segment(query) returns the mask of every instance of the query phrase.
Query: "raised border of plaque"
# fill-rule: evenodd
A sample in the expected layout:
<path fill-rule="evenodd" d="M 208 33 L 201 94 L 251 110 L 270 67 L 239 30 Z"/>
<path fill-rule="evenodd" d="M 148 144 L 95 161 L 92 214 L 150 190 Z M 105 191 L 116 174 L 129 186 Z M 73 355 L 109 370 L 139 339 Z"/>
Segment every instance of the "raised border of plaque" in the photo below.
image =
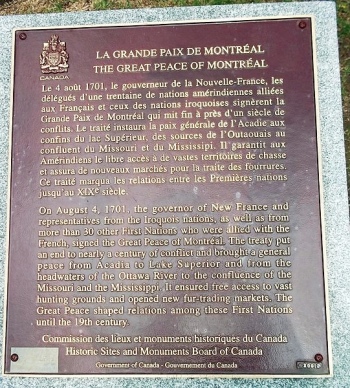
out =
<path fill-rule="evenodd" d="M 224 375 L 214 375 L 210 377 L 246 377 L 246 375 L 236 375 L 238 376 L 228 375 L 224 376 Z M 272 375 L 267 376 L 259 375 L 258 376 L 254 375 L 249 377 L 273 377 Z M 326 123 L 324 121 L 325 119 L 321 117 L 321 127 L 322 129 L 322 124 Z M 274 377 L 297 377 L 295 376 L 287 376 L 289 375 L 283 376 L 279 375 Z M 204 376 L 205 374 L 197 376 L 196 377 L 205 377 Z M 309 376 L 297 376 L 300 377 L 312 377 L 308 375 Z M 326 231 L 325 231 L 327 235 L 327 222 L 326 224 Z M 268 19 L 268 17 L 263 17 L 263 19 Z M 50 30 L 54 28 L 55 27 L 49 27 Z M 322 195 L 323 192 L 322 189 L 320 194 Z M 191 375 L 191 377 L 194 377 L 196 376 L 195 375 Z M 322 143 L 322 139 L 323 138 L 319 139 Z M 285 18 L 288 18 L 293 16 L 289 16 Z M 327 194 L 325 200 L 327 201 Z M 111 377 L 110 374 L 109 376 L 105 376 L 107 377 Z M 317 87 L 317 81 L 315 86 Z M 318 376 L 321 377 L 326 377 L 324 376 Z M 93 27 L 88 27 L 91 28 L 95 28 Z M 324 212 L 327 213 L 327 210 Z M 321 111 L 321 115 L 322 117 L 322 113 Z M 99 375 L 99 377 L 103 377 L 101 376 Z M 327 162 L 326 165 L 328 162 L 327 160 Z M 329 253 L 329 248 L 328 251 Z M 47 372 L 50 373 L 52 372 Z M 127 376 L 122 376 L 125 377 Z M 139 376 L 134 376 L 137 377 Z"/>
<path fill-rule="evenodd" d="M 318 178 L 319 142 L 317 132 L 317 98 L 313 84 L 313 23 L 311 17 L 297 16 L 293 18 L 156 25 L 133 25 L 76 29 L 15 30 L 14 88 L 9 259 L 7 341 L 23 347 L 6 346 L 5 351 L 9 374 L 46 373 L 71 374 L 69 365 L 76 374 L 94 374 L 92 365 L 105 365 L 106 375 L 174 374 L 173 365 L 186 374 L 281 376 L 330 376 L 331 370 L 327 316 L 317 313 L 326 310 L 322 231 L 317 228 L 322 218 Z M 46 229 L 53 213 L 66 225 L 72 214 L 78 221 L 81 214 L 92 216 L 93 225 L 105 224 L 103 229 L 93 227 Z M 44 41 L 40 56 L 41 82 L 35 82 L 26 65 L 34 60 L 38 39 Z M 138 95 L 121 95 L 129 104 L 116 104 L 111 99 L 117 89 L 134 86 Z M 117 129 L 119 121 L 135 124 L 138 118 L 146 135 Z M 43 348 L 48 353 L 39 359 L 40 348 L 32 347 L 41 340 L 45 346 L 55 344 L 56 368 L 51 366 L 50 348 Z M 20 270 L 23 256 L 27 253 L 34 259 L 38 271 Z M 39 222 L 40 227 L 35 245 L 31 233 L 18 244 L 18 236 Z M 25 108 L 29 86 L 36 89 L 41 105 L 33 98 L 29 108 Z M 296 324 L 301 334 L 312 327 L 314 345 L 296 334 Z M 184 158 L 200 164 L 176 162 L 190 144 L 194 152 Z M 126 247 L 146 261 L 114 260 L 130 253 Z M 165 143 L 183 139 L 213 139 L 209 142 L 172 143 L 167 149 Z M 30 142 L 22 140 L 28 117 L 32 118 Z M 281 35 L 289 39 L 289 48 L 283 57 L 279 41 Z M 293 198 L 300 193 L 314 199 L 300 210 L 302 200 Z M 77 154 L 84 161 L 60 161 L 70 153 Z M 291 268 L 300 276 L 308 271 L 308 282 L 295 280 Z M 24 306 L 14 304 L 21 295 L 32 296 Z M 135 120 L 113 111 L 132 109 Z M 168 337 L 183 344 L 175 349 L 169 349 Z M 173 202 L 164 199 L 172 189 L 179 192 Z M 58 174 L 52 165 L 75 167 Z M 247 293 L 230 292 L 240 290 L 275 290 L 270 292 Z M 174 329 L 162 330 L 165 321 L 175 321 Z M 203 193 L 199 201 L 189 193 L 200 188 Z M 96 175 L 106 174 L 103 168 L 119 170 L 96 180 Z M 144 189 L 156 200 L 142 202 Z M 149 347 L 149 338 L 159 338 L 162 344 Z M 29 182 L 21 174 L 22 167 L 28 165 Z M 261 168 L 277 169 L 274 174 L 260 174 Z M 119 218 L 110 218 L 116 200 Z M 313 349 L 314 360 L 303 347 L 304 342 Z M 299 191 L 281 190 L 281 186 L 297 186 Z M 264 278 L 264 282 L 240 282 L 244 279 Z M 157 287 L 150 296 L 141 287 Z M 225 193 L 236 189 L 236 202 Z M 195 100 L 204 95 L 227 98 Z M 143 166 L 151 162 L 151 170 L 142 175 Z M 79 57 L 86 71 L 73 55 L 82 47 Z M 297 235 L 313 230 L 305 241 Z M 42 136 L 35 140 L 36 128 L 41 126 Z M 248 175 L 256 163 L 260 173 Z M 111 143 L 123 144 L 116 154 Z M 213 165 L 206 162 L 208 154 L 215 157 Z M 250 103 L 259 109 L 241 110 Z M 115 287 L 125 292 L 114 298 Z M 224 323 L 216 328 L 214 322 L 220 317 Z M 116 220 L 120 228 L 105 226 Z M 37 338 L 30 343 L 20 343 L 22 339 Z M 233 36 L 241 45 L 230 46 Z M 162 87 L 172 88 L 170 94 L 162 92 Z M 238 333 L 228 328 L 232 320 Z M 28 283 L 18 282 L 27 273 Z M 277 159 L 280 164 L 269 164 L 270 158 Z M 112 42 L 100 49 L 102 40 Z M 161 172 L 173 175 L 166 181 Z M 164 212 L 167 218 L 151 217 Z M 74 68 L 85 76 L 79 78 L 74 72 Z M 80 346 L 82 340 L 89 340 L 88 346 Z M 127 35 L 129 44 L 114 43 L 123 41 Z M 178 247 L 173 250 L 161 248 L 172 245 Z M 198 328 L 182 331 L 181 326 Z M 127 341 L 134 347 L 119 346 Z M 209 121 L 211 117 L 230 118 Z M 163 183 L 166 191 L 156 189 Z M 28 194 L 37 192 L 38 200 Z M 183 272 L 190 264 L 192 272 Z M 268 39 L 255 38 L 260 33 Z M 92 62 L 90 51 L 97 55 Z M 245 142 L 253 137 L 260 141 Z M 74 148 L 63 145 L 74 142 Z M 40 159 L 34 158 L 39 148 Z M 156 331 L 146 329 L 152 324 Z M 165 206 L 153 206 L 161 201 Z"/>

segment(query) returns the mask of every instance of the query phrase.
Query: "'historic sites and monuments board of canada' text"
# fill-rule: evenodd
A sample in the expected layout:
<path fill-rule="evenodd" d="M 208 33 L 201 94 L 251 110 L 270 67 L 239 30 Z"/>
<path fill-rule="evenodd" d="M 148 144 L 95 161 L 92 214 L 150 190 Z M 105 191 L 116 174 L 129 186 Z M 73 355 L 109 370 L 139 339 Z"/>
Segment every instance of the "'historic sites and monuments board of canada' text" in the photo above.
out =
<path fill-rule="evenodd" d="M 331 372 L 327 318 L 318 151 L 317 110 L 313 56 L 312 17 L 299 18 L 50 29 L 21 30 L 14 32 L 13 92 L 5 360 L 5 374 L 62 375 L 133 375 L 328 376 Z"/>

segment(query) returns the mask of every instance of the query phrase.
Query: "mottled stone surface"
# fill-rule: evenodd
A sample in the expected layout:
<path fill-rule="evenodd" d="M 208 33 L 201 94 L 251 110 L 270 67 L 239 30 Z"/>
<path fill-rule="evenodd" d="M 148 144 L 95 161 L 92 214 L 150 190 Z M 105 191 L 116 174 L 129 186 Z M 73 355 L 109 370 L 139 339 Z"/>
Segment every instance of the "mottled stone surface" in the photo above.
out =
<path fill-rule="evenodd" d="M 140 387 L 148 386 L 155 387 L 229 387 L 233 385 L 240 387 L 348 387 L 350 383 L 349 367 L 350 361 L 349 329 L 350 315 L 350 264 L 349 255 L 350 235 L 345 168 L 337 38 L 336 33 L 335 3 L 326 1 L 296 3 L 243 5 L 157 9 L 149 9 L 18 16 L 0 17 L 0 166 L 0 238 L 1 242 L 0 263 L 0 294 L 4 294 L 6 242 L 9 136 L 11 81 L 12 29 L 17 28 L 113 24 L 219 19 L 246 19 L 258 17 L 298 16 L 311 15 L 315 16 L 316 48 L 316 64 L 318 85 L 322 160 L 322 171 L 327 260 L 334 373 L 333 378 L 323 379 L 258 379 L 180 378 L 163 379 L 159 378 L 100 378 L 96 377 L 76 378 L 38 378 L 0 377 L 0 386 L 13 388 L 18 387 Z M 0 326 L 3 322 L 3 307 L 1 304 L 0 317 Z"/>

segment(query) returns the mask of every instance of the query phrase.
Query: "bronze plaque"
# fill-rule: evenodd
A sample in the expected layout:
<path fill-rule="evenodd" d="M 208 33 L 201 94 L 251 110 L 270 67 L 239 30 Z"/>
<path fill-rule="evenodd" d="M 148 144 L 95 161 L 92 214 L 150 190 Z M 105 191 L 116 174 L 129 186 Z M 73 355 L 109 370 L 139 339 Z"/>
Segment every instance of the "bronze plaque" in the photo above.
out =
<path fill-rule="evenodd" d="M 331 374 L 329 347 L 318 154 L 317 111 L 313 57 L 312 18 L 302 18 L 174 24 L 27 30 L 15 31 L 12 128 L 5 364 L 5 374 L 62 375 L 129 375 L 326 376 Z"/>

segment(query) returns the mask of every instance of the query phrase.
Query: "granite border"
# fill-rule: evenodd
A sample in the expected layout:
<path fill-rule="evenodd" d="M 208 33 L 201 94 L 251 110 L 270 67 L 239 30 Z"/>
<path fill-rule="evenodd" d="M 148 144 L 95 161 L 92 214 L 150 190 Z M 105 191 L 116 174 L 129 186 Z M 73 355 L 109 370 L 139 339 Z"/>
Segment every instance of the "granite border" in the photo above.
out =
<path fill-rule="evenodd" d="M 122 10 L 52 14 L 43 14 L 0 17 L 0 177 L 0 295 L 4 295 L 4 274 L 6 245 L 7 191 L 10 102 L 12 40 L 12 29 L 19 28 L 88 25 L 162 22 L 219 19 L 240 19 L 303 15 L 314 15 L 316 36 L 316 63 L 318 78 L 322 164 L 322 171 L 328 274 L 329 296 L 334 372 L 333 379 L 263 379 L 197 378 L 126 378 L 122 377 L 100 378 L 96 377 L 76 378 L 42 378 L 0 377 L 0 385 L 5 388 L 24 387 L 86 387 L 142 387 L 146 385 L 153 387 L 171 386 L 184 388 L 191 387 L 228 387 L 232 385 L 239 387 L 317 387 L 345 387 L 350 385 L 349 367 L 350 361 L 350 346 L 348 324 L 350 320 L 350 284 L 349 280 L 350 264 L 349 257 L 350 249 L 350 231 L 345 166 L 345 159 L 341 102 L 341 87 L 340 82 L 335 3 L 324 1 L 261 4 L 153 9 Z M 3 308 L 1 304 L 0 311 L 0 328 L 3 322 Z"/>

